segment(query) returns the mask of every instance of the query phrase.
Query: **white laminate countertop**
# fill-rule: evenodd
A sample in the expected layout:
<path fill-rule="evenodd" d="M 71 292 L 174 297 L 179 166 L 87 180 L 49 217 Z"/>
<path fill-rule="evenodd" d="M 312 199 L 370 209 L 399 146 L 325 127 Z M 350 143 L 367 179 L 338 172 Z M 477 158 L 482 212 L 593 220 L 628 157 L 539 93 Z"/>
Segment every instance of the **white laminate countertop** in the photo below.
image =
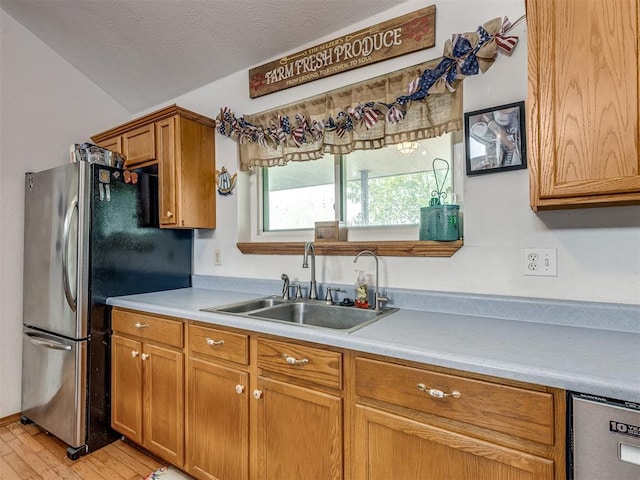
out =
<path fill-rule="evenodd" d="M 203 288 L 186 288 L 168 291 L 109 298 L 106 302 L 110 305 L 265 333 L 434 365 L 555 387 L 617 399 L 640 403 L 640 334 L 627 332 L 475 316 L 402 309 L 349 334 L 315 327 L 288 324 L 219 313 L 204 312 L 199 309 L 224 305 L 260 297 L 264 295 L 222 291 Z"/>

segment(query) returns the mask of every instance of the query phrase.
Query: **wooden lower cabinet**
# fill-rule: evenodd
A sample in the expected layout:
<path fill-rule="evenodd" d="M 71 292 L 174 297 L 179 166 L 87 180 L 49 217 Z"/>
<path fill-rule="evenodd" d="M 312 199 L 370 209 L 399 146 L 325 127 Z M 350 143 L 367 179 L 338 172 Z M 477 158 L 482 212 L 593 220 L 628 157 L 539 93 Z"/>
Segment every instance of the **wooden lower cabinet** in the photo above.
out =
<path fill-rule="evenodd" d="M 249 334 L 227 330 L 211 326 L 188 324 L 187 330 L 186 411 L 186 471 L 199 480 L 246 480 L 249 476 L 249 427 L 250 374 L 248 368 Z"/>
<path fill-rule="evenodd" d="M 141 342 L 116 335 L 112 335 L 112 426 L 115 430 L 165 459 L 179 466 L 183 464 L 184 439 L 183 402 L 183 353 L 174 349 Z"/>
<path fill-rule="evenodd" d="M 253 341 L 256 372 L 256 387 L 253 392 L 252 424 L 254 453 L 252 478 L 261 480 L 282 479 L 300 479 L 341 480 L 345 475 L 344 417 L 345 413 L 343 383 L 343 350 L 282 339 L 259 337 Z"/>
<path fill-rule="evenodd" d="M 184 470 L 199 480 L 270 480 L 274 479 L 363 480 L 408 480 L 421 479 L 456 480 L 565 480 L 565 392 L 557 389 L 265 335 L 189 321 L 185 331 L 182 321 L 114 308 L 112 347 L 112 428 Z"/>
<path fill-rule="evenodd" d="M 284 382 L 259 377 L 255 394 L 258 406 L 255 427 L 257 431 L 257 478 L 265 480 L 280 479 L 301 479 L 338 480 L 343 478 L 343 401 L 340 397 Z"/>
<path fill-rule="evenodd" d="M 355 418 L 352 435 L 355 480 L 432 478 L 440 480 L 563 480 L 565 476 L 565 391 L 520 382 L 497 379 L 479 375 L 381 357 L 357 354 L 354 364 Z"/>
<path fill-rule="evenodd" d="M 151 344 L 143 345 L 143 351 L 147 356 L 143 366 L 144 388 L 143 398 L 144 402 L 143 446 L 178 466 L 182 466 L 184 462 L 184 357 L 181 351 Z"/>
<path fill-rule="evenodd" d="M 112 371 L 112 428 L 152 452 L 175 465 L 182 466 L 184 462 L 184 355 L 182 349 L 182 322 L 123 310 L 114 310 L 112 317 L 112 326 L 114 330 L 111 341 L 112 349 L 111 367 Z M 133 330 L 138 336 L 125 334 Z M 167 343 L 159 343 L 158 338 Z"/>
<path fill-rule="evenodd" d="M 366 407 L 357 406 L 355 418 L 355 479 L 360 480 L 411 480 L 420 479 L 457 480 L 554 480 L 554 468 L 553 461 L 538 457 L 435 427 L 407 418 Z"/>
<path fill-rule="evenodd" d="M 199 479 L 241 480 L 248 478 L 249 456 L 249 403 L 248 390 L 249 374 L 241 371 L 196 358 L 190 357 L 188 361 L 187 376 L 187 404 L 186 408 L 187 424 L 186 438 L 187 442 L 187 468 L 190 474 Z"/>
<path fill-rule="evenodd" d="M 111 389 L 112 405 L 112 427 L 121 434 L 140 444 L 143 442 L 142 432 L 143 414 L 143 387 L 142 364 L 139 357 L 142 347 L 141 342 L 114 334 L 111 341 L 111 353 L 112 385 Z"/>

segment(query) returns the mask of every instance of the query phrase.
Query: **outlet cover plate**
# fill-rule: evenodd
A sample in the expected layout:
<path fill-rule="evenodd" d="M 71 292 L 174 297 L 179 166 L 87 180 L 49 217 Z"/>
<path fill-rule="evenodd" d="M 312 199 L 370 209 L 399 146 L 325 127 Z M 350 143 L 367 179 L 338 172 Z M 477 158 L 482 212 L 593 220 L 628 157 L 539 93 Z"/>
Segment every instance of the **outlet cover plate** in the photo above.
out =
<path fill-rule="evenodd" d="M 523 274 L 526 276 L 558 276 L 557 261 L 557 248 L 523 248 Z"/>

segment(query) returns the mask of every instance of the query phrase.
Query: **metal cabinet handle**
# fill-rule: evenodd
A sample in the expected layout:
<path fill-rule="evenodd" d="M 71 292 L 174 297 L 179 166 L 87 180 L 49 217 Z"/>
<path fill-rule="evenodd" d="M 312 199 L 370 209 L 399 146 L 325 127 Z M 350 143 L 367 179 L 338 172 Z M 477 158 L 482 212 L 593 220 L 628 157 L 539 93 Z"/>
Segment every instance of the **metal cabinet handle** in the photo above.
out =
<path fill-rule="evenodd" d="M 134 358 L 138 356 L 139 354 L 139 352 L 137 351 L 132 351 L 131 354 L 132 357 Z"/>
<path fill-rule="evenodd" d="M 141 324 L 140 322 L 136 322 L 134 326 L 137 328 L 141 329 L 142 328 L 148 328 L 149 326 L 149 324 Z"/>
<path fill-rule="evenodd" d="M 441 398 L 452 397 L 456 399 L 461 398 L 461 393 L 457 391 L 454 391 L 450 393 L 446 393 L 440 390 L 432 388 L 427 387 L 424 383 L 418 383 L 417 386 L 418 390 L 428 393 L 432 397 L 437 398 Z"/>
<path fill-rule="evenodd" d="M 246 386 L 239 384 L 235 386 L 235 390 L 237 394 L 242 394 L 244 391 Z"/>
<path fill-rule="evenodd" d="M 285 353 L 282 353 L 282 357 L 288 364 L 293 365 L 305 365 L 309 363 L 309 359 L 303 358 L 299 360 L 293 357 L 292 357 Z"/>
<path fill-rule="evenodd" d="M 143 361 L 148 359 L 150 356 L 150 354 L 145 354 L 144 352 L 141 356 L 141 358 Z"/>
<path fill-rule="evenodd" d="M 213 346 L 220 345 L 224 345 L 224 340 L 215 340 L 208 337 L 205 340 L 208 345 Z"/>
<path fill-rule="evenodd" d="M 253 397 L 256 399 L 260 399 L 262 397 L 263 393 L 261 390 L 255 389 L 253 392 Z"/>

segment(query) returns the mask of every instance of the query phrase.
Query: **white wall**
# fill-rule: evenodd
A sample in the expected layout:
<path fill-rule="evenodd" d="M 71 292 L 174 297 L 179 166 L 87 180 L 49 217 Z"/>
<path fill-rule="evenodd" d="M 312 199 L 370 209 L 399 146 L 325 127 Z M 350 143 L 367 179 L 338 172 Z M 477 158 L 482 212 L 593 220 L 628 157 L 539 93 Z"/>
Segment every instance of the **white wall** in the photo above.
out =
<path fill-rule="evenodd" d="M 640 206 L 533 213 L 528 205 L 528 171 L 524 170 L 469 177 L 459 171 L 458 193 L 462 188 L 465 225 L 464 247 L 451 258 L 383 258 L 381 270 L 381 286 L 392 287 L 638 304 L 640 300 Z M 434 48 L 345 73 L 252 100 L 248 98 L 248 71 L 242 71 L 170 101 L 210 116 L 217 116 L 220 107 L 228 106 L 238 114 L 254 113 L 440 56 L 445 41 L 451 34 L 472 31 L 491 18 L 508 16 L 513 22 L 525 12 L 523 0 L 452 0 L 436 2 L 436 44 Z M 214 231 L 202 231 L 197 234 L 194 269 L 196 274 L 278 279 L 284 271 L 292 278 L 308 280 L 308 270 L 301 270 L 301 259 L 296 256 L 268 256 L 242 255 L 236 247 L 239 231 L 244 231 L 247 212 L 245 207 L 247 190 L 256 178 L 241 174 L 235 193 L 228 197 L 217 197 L 218 228 Z M 527 64 L 526 23 L 511 32 L 520 37 L 520 42 L 511 57 L 500 54 L 494 66 L 485 73 L 464 79 L 464 110 L 469 111 L 522 100 L 527 98 Z M 552 247 L 558 250 L 558 277 L 524 277 L 521 250 L 526 247 Z M 351 284 L 355 278 L 351 257 L 318 257 L 318 281 Z M 361 23 L 306 46 L 311 46 L 423 7 L 425 2 L 412 0 Z M 218 168 L 225 166 L 233 172 L 237 170 L 236 142 L 218 135 L 216 149 Z M 214 250 L 221 250 L 222 266 L 214 266 Z M 291 53 L 306 47 L 292 44 Z"/>
<path fill-rule="evenodd" d="M 0 9 L 0 306 L 0 418 L 18 412 L 20 408 L 21 362 L 23 226 L 24 172 L 43 170 L 69 161 L 68 146 L 73 143 L 89 141 L 90 135 L 131 119 L 131 114 L 4 12 Z"/>

